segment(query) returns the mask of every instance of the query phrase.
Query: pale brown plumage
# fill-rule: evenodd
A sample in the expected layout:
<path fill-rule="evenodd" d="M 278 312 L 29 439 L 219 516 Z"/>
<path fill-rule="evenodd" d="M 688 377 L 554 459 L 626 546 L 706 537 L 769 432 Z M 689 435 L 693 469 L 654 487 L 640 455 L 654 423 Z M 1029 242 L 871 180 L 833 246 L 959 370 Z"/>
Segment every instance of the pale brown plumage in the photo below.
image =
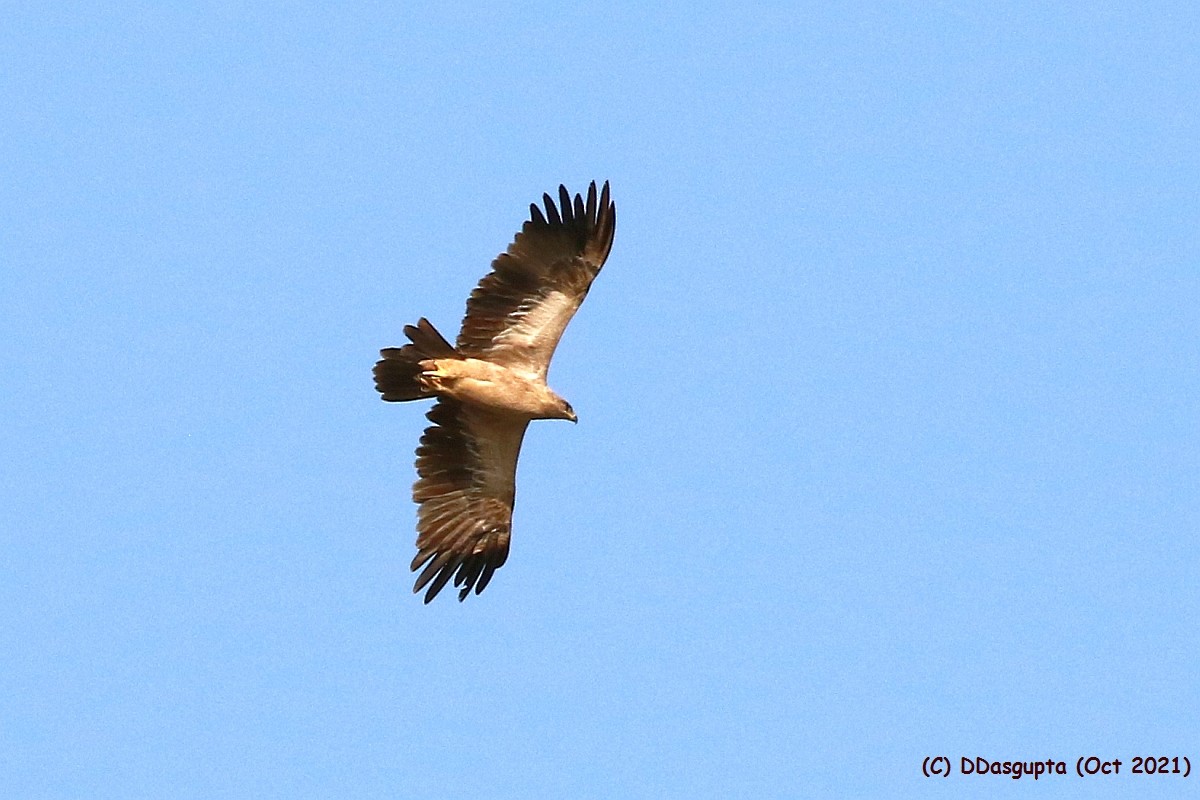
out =
<path fill-rule="evenodd" d="M 616 217 L 607 182 L 599 194 L 593 181 L 585 199 L 559 186 L 559 205 L 544 194 L 545 214 L 536 204 L 508 250 L 493 261 L 492 270 L 471 293 L 456 345 L 449 344 L 426 319 L 404 329 L 411 343 L 398 348 L 385 348 L 374 370 L 376 388 L 388 402 L 437 397 L 427 417 L 433 424 L 423 433 L 417 452 L 418 479 L 413 488 L 413 500 L 419 504 L 417 550 L 411 569 L 420 570 L 413 591 L 427 587 L 426 604 L 453 578 L 461 599 L 482 591 L 508 555 L 518 455 L 527 424 L 533 419 L 576 419 L 570 405 L 545 385 L 547 371 L 558 341 L 603 265 L 612 246 Z"/>

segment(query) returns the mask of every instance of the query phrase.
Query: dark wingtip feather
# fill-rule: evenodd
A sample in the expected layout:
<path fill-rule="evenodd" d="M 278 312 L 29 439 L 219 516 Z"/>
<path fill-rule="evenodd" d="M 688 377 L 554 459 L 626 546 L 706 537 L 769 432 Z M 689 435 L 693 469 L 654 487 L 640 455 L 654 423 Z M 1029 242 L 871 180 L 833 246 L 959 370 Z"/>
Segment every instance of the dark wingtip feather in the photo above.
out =
<path fill-rule="evenodd" d="M 447 565 L 438 575 L 436 579 L 429 587 L 426 597 L 426 602 L 430 601 L 440 592 L 453 576 L 455 571 L 453 565 Z"/>
<path fill-rule="evenodd" d="M 548 193 L 543 193 L 543 200 L 546 212 L 547 218 L 550 224 L 557 225 L 561 225 L 561 218 L 553 200 Z"/>
<path fill-rule="evenodd" d="M 414 593 L 418 592 L 430 582 L 435 576 L 439 576 L 443 569 L 448 566 L 448 562 L 452 559 L 454 554 L 450 551 L 445 551 L 427 564 L 414 583 Z"/>
<path fill-rule="evenodd" d="M 560 184 L 559 189 L 559 204 L 561 209 L 563 222 L 568 225 L 572 223 L 574 218 L 571 198 L 570 194 L 564 185 Z"/>
<path fill-rule="evenodd" d="M 592 223 L 596 222 L 597 200 L 597 191 L 594 179 L 590 184 L 588 189 L 585 213 L 587 219 Z"/>
<path fill-rule="evenodd" d="M 465 584 L 468 591 L 474 585 L 479 575 L 486 565 L 487 558 L 477 555 L 462 566 L 455 578 L 455 586 L 461 586 Z"/>
<path fill-rule="evenodd" d="M 503 564 L 504 558 L 497 560 L 482 554 L 474 554 L 464 559 L 448 557 L 451 553 L 444 553 L 434 561 L 428 564 L 416 580 L 413 591 L 417 594 L 429 584 L 424 599 L 425 604 L 431 602 L 452 579 L 454 587 L 459 588 L 458 598 L 461 603 L 473 591 L 478 595 L 490 580 L 496 568 Z M 419 566 L 420 556 L 414 560 L 414 571 Z"/>
<path fill-rule="evenodd" d="M 496 569 L 503 565 L 505 559 L 501 559 L 499 563 L 490 562 L 486 564 L 483 571 L 477 580 L 475 586 L 475 590 L 476 594 L 480 594 L 488 584 L 493 576 Z"/>

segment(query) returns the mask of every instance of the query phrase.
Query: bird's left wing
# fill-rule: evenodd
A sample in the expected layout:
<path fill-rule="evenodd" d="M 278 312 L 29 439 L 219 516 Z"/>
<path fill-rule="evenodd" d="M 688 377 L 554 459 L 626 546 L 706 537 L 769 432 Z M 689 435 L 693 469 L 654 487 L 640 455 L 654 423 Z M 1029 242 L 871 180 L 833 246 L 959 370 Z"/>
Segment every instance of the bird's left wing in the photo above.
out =
<path fill-rule="evenodd" d="M 418 481 L 413 486 L 413 500 L 419 504 L 417 552 L 410 569 L 423 569 L 415 582 L 414 593 L 429 585 L 424 600 L 428 604 L 452 577 L 461 601 L 473 590 L 478 594 L 485 588 L 495 570 L 504 564 L 509 550 L 517 459 L 528 421 L 494 414 L 442 396 L 426 416 L 434 424 L 425 430 L 417 450 Z"/>

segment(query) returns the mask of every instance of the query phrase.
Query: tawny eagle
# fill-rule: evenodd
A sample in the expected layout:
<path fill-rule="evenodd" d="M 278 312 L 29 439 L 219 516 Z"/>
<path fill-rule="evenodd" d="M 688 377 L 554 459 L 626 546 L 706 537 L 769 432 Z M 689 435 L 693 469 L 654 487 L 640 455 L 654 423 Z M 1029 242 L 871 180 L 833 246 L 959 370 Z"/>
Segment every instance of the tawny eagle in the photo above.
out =
<path fill-rule="evenodd" d="M 528 423 L 534 419 L 577 419 L 572 407 L 546 385 L 547 370 L 558 342 L 606 260 L 613 242 L 616 216 L 607 181 L 598 195 L 593 181 L 585 199 L 559 186 L 559 207 L 548 194 L 543 195 L 545 212 L 531 203 L 529 219 L 469 297 L 461 330 L 453 347 L 426 318 L 403 329 L 411 344 L 382 350 L 374 369 L 375 386 L 386 402 L 437 398 L 416 452 L 417 479 L 412 498 L 419 505 L 417 551 L 410 569 L 420 571 L 413 592 L 426 588 L 426 604 L 453 578 L 461 601 L 473 590 L 479 594 L 508 557 L 518 455 Z"/>

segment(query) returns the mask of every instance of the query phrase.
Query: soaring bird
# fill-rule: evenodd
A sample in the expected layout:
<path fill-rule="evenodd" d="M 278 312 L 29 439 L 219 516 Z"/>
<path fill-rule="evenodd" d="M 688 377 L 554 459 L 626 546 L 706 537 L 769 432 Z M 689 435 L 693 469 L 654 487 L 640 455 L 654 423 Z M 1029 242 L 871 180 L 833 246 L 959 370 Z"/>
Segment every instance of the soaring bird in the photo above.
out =
<path fill-rule="evenodd" d="M 452 346 L 425 317 L 403 329 L 411 343 L 383 350 L 374 368 L 375 386 L 386 402 L 436 398 L 416 452 L 417 480 L 413 487 L 413 501 L 418 504 L 417 551 L 410 568 L 417 572 L 414 593 L 428 586 L 424 600 L 428 604 L 453 577 L 461 602 L 473 590 L 478 595 L 508 558 L 515 490 L 515 470 L 527 423 L 535 419 L 578 420 L 570 404 L 546 385 L 547 372 L 558 342 L 605 262 L 612 247 L 617 217 L 607 181 L 598 195 L 593 181 L 585 199 L 560 185 L 558 206 L 549 194 L 543 195 L 544 211 L 531 203 L 529 218 L 467 299 L 466 312 L 456 343 Z"/>

